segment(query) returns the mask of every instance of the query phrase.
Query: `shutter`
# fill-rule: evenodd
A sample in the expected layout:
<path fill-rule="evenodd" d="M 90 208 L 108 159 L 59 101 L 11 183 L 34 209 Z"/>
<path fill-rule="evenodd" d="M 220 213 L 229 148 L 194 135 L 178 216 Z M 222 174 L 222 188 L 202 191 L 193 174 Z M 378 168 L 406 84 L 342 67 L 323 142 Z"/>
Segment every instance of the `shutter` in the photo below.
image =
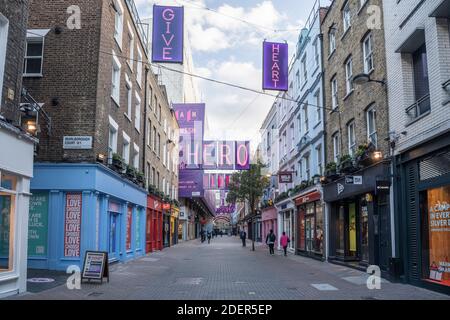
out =
<path fill-rule="evenodd" d="M 420 180 L 423 181 L 436 178 L 450 173 L 450 151 L 440 153 L 433 156 L 420 161 Z"/>
<path fill-rule="evenodd" d="M 418 197 L 416 189 L 416 184 L 418 179 L 416 179 L 416 163 L 412 163 L 406 167 L 407 181 L 406 180 L 407 202 L 407 224 L 408 234 L 407 238 L 408 256 L 408 267 L 410 280 L 415 281 L 419 281 L 419 241 L 418 208 L 417 203 Z"/>

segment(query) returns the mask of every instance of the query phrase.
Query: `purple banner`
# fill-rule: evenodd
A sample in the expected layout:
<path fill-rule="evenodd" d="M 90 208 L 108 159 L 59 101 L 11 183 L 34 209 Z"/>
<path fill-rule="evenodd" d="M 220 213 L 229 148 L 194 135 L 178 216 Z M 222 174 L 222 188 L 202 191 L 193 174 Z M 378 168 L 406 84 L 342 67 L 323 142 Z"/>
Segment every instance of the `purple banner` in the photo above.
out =
<path fill-rule="evenodd" d="M 187 198 L 196 197 L 204 197 L 203 178 L 203 170 L 183 170 L 179 172 L 179 197 Z"/>
<path fill-rule="evenodd" d="M 177 63 L 183 63 L 184 29 L 184 7 L 163 6 L 153 5 L 153 24 L 152 47 L 152 62 Z"/>
<path fill-rule="evenodd" d="M 234 169 L 235 159 L 235 141 L 219 141 L 218 143 L 218 147 L 217 151 L 218 155 L 218 164 L 217 169 L 222 170 L 232 170 Z"/>
<path fill-rule="evenodd" d="M 205 104 L 174 104 L 173 107 L 180 127 L 179 156 L 180 170 L 193 169 L 201 169 L 203 149 L 204 130 L 205 110 Z"/>
<path fill-rule="evenodd" d="M 235 169 L 238 170 L 249 170 L 250 168 L 250 142 L 248 141 L 237 141 L 236 144 L 236 150 L 235 152 L 236 156 L 236 160 Z"/>
<path fill-rule="evenodd" d="M 268 42 L 265 41 L 263 44 L 263 90 L 269 90 L 288 91 L 288 77 L 289 65 L 288 48 L 288 44 L 284 43 L 280 43 Z"/>
<path fill-rule="evenodd" d="M 215 141 L 204 141 L 203 146 L 203 169 L 208 170 L 212 170 L 217 169 L 217 142 Z"/>

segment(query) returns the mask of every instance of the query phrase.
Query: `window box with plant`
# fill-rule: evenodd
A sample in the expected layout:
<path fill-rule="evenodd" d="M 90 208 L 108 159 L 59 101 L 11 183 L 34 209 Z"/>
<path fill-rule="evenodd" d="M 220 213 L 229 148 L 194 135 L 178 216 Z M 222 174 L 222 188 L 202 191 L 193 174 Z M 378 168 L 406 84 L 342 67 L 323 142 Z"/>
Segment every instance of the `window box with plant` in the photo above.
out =
<path fill-rule="evenodd" d="M 139 185 L 143 186 L 145 181 L 145 177 L 144 173 L 140 172 L 137 172 L 136 177 L 136 179 L 139 184 Z"/>
<path fill-rule="evenodd" d="M 353 158 L 349 155 L 344 155 L 340 158 L 339 165 L 339 172 L 346 174 L 349 173 L 356 171 L 356 169 L 354 166 L 353 162 Z"/>
<path fill-rule="evenodd" d="M 325 176 L 331 178 L 337 175 L 337 164 L 334 162 L 329 162 L 326 166 Z"/>
<path fill-rule="evenodd" d="M 112 166 L 115 171 L 121 173 L 126 169 L 125 164 L 122 157 L 119 154 L 115 153 L 113 155 L 112 162 Z"/>
<path fill-rule="evenodd" d="M 126 173 L 127 178 L 132 181 L 135 182 L 137 182 L 137 173 L 135 168 L 131 166 L 127 166 Z"/>
<path fill-rule="evenodd" d="M 321 176 L 317 174 L 313 176 L 311 182 L 312 180 L 312 184 L 315 185 L 319 184 L 320 182 L 320 180 Z"/>
<path fill-rule="evenodd" d="M 371 153 L 375 151 L 375 147 L 373 144 L 369 143 L 369 144 L 360 145 L 357 149 L 355 153 L 355 162 L 358 166 L 359 167 L 366 167 L 372 164 L 373 160 L 371 156 Z"/>

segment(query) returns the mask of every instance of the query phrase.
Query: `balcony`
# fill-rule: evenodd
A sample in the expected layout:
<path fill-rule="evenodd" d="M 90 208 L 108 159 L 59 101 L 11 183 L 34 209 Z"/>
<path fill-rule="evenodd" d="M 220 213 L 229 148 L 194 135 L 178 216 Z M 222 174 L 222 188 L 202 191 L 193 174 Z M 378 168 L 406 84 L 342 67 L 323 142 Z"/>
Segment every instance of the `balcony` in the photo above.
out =
<path fill-rule="evenodd" d="M 428 94 L 418 100 L 413 104 L 407 108 L 405 110 L 408 117 L 408 120 L 407 125 L 408 125 L 414 122 L 422 117 L 426 115 L 430 112 L 431 105 L 430 100 L 430 95 Z"/>

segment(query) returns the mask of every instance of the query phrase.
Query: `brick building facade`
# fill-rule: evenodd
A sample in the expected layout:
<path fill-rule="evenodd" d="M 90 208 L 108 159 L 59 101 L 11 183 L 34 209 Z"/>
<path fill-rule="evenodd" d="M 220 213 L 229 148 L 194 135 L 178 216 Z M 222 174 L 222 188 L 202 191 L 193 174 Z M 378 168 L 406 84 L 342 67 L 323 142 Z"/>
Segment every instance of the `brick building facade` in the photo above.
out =
<path fill-rule="evenodd" d="M 22 69 L 25 50 L 28 6 L 28 1 L 24 0 L 0 2 L 0 298 L 13 294 L 26 292 L 27 282 L 27 266 L 26 262 L 30 197 L 30 180 L 33 176 L 33 158 L 34 144 L 38 141 L 20 127 L 21 121 L 20 103 L 22 96 Z"/>
<path fill-rule="evenodd" d="M 355 265 L 359 267 L 376 264 L 383 272 L 388 270 L 389 257 L 391 257 L 390 241 L 391 235 L 389 192 L 378 192 L 378 180 L 390 180 L 389 158 L 387 90 L 383 81 L 386 77 L 384 30 L 382 26 L 382 0 L 352 1 L 334 0 L 331 4 L 322 24 L 322 31 L 324 39 L 324 81 L 326 108 L 327 182 L 324 186 L 324 195 L 329 223 L 328 235 L 329 239 L 328 257 L 330 261 Z"/>

